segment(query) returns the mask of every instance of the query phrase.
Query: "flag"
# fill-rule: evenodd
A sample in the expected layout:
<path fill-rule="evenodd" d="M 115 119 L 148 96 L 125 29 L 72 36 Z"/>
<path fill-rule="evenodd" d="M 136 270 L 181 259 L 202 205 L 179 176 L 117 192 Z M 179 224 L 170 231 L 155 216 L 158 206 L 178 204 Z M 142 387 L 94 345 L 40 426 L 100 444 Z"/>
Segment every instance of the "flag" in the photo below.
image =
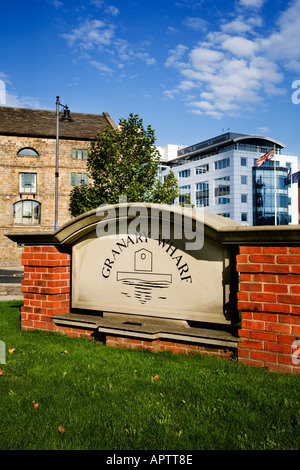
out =
<path fill-rule="evenodd" d="M 293 174 L 292 177 L 292 183 L 300 183 L 300 171 L 297 171 L 299 172 Z"/>
<path fill-rule="evenodd" d="M 288 186 L 291 182 L 291 169 L 290 169 L 287 176 L 284 180 L 284 186 Z"/>
<path fill-rule="evenodd" d="M 296 173 L 291 174 L 291 169 L 290 169 L 288 174 L 286 178 L 284 180 L 284 186 L 287 186 L 292 183 L 300 183 L 300 171 L 299 171 Z"/>
<path fill-rule="evenodd" d="M 271 159 L 274 153 L 274 149 L 270 151 L 264 155 L 259 159 L 256 162 L 257 165 L 260 166 L 265 163 L 268 159 Z"/>

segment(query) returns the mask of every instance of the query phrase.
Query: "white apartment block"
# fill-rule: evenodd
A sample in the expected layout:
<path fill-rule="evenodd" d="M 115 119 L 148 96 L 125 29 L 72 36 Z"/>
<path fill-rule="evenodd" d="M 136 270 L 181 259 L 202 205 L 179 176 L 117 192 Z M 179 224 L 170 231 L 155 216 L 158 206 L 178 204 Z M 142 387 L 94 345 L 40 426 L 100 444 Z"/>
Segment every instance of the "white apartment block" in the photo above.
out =
<path fill-rule="evenodd" d="M 230 218 L 244 225 L 275 225 L 275 213 L 276 215 L 276 225 L 298 224 L 298 184 L 287 184 L 287 178 L 290 170 L 292 174 L 298 172 L 298 157 L 294 155 L 286 155 L 282 153 L 285 145 L 273 139 L 261 136 L 240 134 L 229 132 L 188 147 L 170 145 L 158 148 L 161 154 L 161 175 L 163 179 L 171 169 L 178 180 L 180 191 L 180 196 L 174 203 L 180 204 L 189 202 L 195 207 L 204 207 L 207 211 Z M 260 166 L 256 164 L 257 160 L 271 150 L 275 150 L 275 158 L 270 159 Z M 274 159 L 276 169 L 274 174 Z"/>

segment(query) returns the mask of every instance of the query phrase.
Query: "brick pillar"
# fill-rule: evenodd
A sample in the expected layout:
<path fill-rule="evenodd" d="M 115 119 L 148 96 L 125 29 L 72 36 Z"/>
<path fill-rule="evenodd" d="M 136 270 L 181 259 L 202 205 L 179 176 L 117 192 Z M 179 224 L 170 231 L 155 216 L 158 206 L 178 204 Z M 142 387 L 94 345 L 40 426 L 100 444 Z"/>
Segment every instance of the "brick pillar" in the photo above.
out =
<path fill-rule="evenodd" d="M 241 312 L 242 322 L 239 334 L 241 341 L 238 348 L 239 361 L 258 366 L 265 366 L 275 371 L 284 372 L 300 373 L 300 367 L 297 363 L 297 358 L 293 356 L 293 342 L 300 340 L 300 247 L 240 246 L 240 253 L 237 257 L 237 270 L 240 274 L 240 281 L 238 297 L 238 307 Z"/>
<path fill-rule="evenodd" d="M 22 280 L 22 290 L 24 299 L 24 303 L 21 309 L 21 329 L 30 329 L 55 330 L 57 329 L 52 320 L 50 315 L 66 313 L 70 313 L 70 266 L 71 258 L 70 254 L 65 251 L 63 247 L 47 246 L 25 246 L 22 258 L 22 263 L 24 266 L 24 280 Z"/>

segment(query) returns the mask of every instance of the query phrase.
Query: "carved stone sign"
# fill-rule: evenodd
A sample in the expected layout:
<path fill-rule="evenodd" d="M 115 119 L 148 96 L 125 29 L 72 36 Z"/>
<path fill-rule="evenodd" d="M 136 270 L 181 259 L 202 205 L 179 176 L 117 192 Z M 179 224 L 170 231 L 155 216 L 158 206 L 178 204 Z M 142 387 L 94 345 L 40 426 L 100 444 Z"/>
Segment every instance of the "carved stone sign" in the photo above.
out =
<path fill-rule="evenodd" d="M 224 281 L 226 258 L 224 247 L 213 240 L 207 239 L 201 250 L 185 252 L 176 240 L 164 239 L 160 236 L 156 239 L 142 233 L 112 235 L 98 238 L 95 232 L 87 235 L 73 245 L 72 258 L 72 307 L 77 308 L 145 316 L 205 322 L 228 323 L 223 312 L 227 294 Z"/>

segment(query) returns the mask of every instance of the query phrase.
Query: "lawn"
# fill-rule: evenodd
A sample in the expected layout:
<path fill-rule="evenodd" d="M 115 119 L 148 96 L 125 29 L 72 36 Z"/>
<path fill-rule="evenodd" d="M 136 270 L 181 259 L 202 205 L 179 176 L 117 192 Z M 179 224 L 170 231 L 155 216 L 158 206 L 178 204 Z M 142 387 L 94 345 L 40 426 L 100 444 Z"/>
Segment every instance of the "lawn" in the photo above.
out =
<path fill-rule="evenodd" d="M 275 373 L 264 369 L 249 367 L 236 362 L 200 354 L 186 355 L 110 348 L 86 339 L 69 338 L 63 335 L 36 331 L 28 332 L 20 330 L 20 302 L 0 302 L 0 340 L 4 341 L 6 349 L 6 361 L 0 367 L 0 450 L 158 450 L 162 451 L 183 450 L 300 450 L 300 376 Z"/>

